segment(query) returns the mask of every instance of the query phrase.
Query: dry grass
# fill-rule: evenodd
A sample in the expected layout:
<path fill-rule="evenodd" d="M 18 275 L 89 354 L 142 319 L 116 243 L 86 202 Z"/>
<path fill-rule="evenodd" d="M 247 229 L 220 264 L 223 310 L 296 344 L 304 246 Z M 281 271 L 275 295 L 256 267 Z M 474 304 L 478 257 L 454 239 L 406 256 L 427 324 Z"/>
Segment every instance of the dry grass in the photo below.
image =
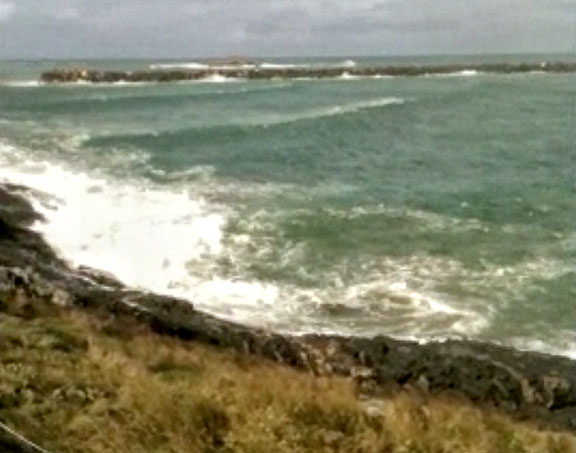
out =
<path fill-rule="evenodd" d="M 0 312 L 0 418 L 47 448 L 59 452 L 187 453 L 204 452 L 286 453 L 290 452 L 485 453 L 511 452 L 518 453 L 575 452 L 576 444 L 572 435 L 542 431 L 530 425 L 517 423 L 502 415 L 447 398 L 424 399 L 405 393 L 380 401 L 363 402 L 358 399 L 351 384 L 340 378 L 315 377 L 258 359 L 155 335 L 142 328 L 117 320 L 107 323 L 77 312 L 43 314 L 30 320 Z"/>

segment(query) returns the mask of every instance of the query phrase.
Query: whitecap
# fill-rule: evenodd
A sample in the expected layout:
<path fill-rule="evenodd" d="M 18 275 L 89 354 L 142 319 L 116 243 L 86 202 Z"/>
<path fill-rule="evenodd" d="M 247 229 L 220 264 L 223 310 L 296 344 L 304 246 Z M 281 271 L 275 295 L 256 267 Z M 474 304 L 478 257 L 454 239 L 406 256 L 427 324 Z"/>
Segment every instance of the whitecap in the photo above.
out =
<path fill-rule="evenodd" d="M 9 81 L 0 81 L 0 87 L 3 86 L 15 88 L 34 88 L 38 87 L 43 86 L 42 82 L 38 80 L 13 80 Z"/>
<path fill-rule="evenodd" d="M 338 78 L 342 80 L 355 80 L 359 79 L 359 77 L 355 75 L 350 74 L 348 71 L 344 71 Z"/>
<path fill-rule="evenodd" d="M 203 82 L 217 83 L 232 82 L 240 80 L 236 78 L 227 77 L 221 74 L 215 73 L 202 78 L 199 81 Z"/>
<path fill-rule="evenodd" d="M 426 77 L 472 77 L 477 76 L 482 74 L 482 73 L 476 70 L 469 69 L 465 69 L 465 70 L 447 73 L 428 73 L 423 76 Z"/>
<path fill-rule="evenodd" d="M 350 68 L 354 68 L 357 67 L 357 63 L 353 60 L 349 59 L 335 65 L 338 67 Z"/>
<path fill-rule="evenodd" d="M 151 70 L 173 70 L 177 69 L 200 70 L 206 70 L 210 68 L 210 65 L 204 63 L 194 62 L 184 62 L 180 63 L 164 63 L 160 64 L 160 63 L 148 65 Z"/>
<path fill-rule="evenodd" d="M 280 124 L 285 124 L 298 121 L 310 119 L 315 119 L 359 112 L 363 110 L 402 104 L 406 102 L 403 98 L 397 97 L 387 97 L 369 100 L 352 102 L 347 104 L 335 105 L 288 114 L 282 115 L 268 115 L 265 121 L 258 120 L 252 122 L 248 121 L 248 124 L 263 126 L 268 126 Z"/>
<path fill-rule="evenodd" d="M 34 226 L 74 265 L 86 265 L 111 272 L 127 284 L 160 292 L 174 293 L 171 287 L 190 278 L 186 265 L 190 261 L 221 252 L 222 229 L 225 222 L 225 214 L 212 209 L 202 198 L 197 198 L 183 190 L 168 190 L 95 176 L 82 172 L 71 171 L 62 165 L 22 157 L 16 162 L 7 158 L 1 159 L 3 153 L 11 151 L 5 145 L 0 152 L 0 178 L 36 189 L 53 197 L 50 207 L 35 199 L 35 206 L 49 221 Z"/>
<path fill-rule="evenodd" d="M 274 70 L 302 68 L 308 67 L 305 65 L 294 64 L 282 63 L 270 63 L 264 62 L 256 66 L 260 69 Z"/>
<path fill-rule="evenodd" d="M 475 76 L 479 74 L 480 73 L 476 70 L 463 70 L 453 74 L 453 75 L 462 76 Z"/>

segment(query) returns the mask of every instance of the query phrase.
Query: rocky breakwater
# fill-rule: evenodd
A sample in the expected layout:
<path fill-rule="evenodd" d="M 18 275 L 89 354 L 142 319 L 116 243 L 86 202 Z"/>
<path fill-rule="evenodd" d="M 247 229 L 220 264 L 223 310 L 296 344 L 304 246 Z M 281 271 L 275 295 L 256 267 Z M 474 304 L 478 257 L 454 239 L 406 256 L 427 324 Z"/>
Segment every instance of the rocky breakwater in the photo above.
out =
<path fill-rule="evenodd" d="M 318 374 L 336 374 L 349 376 L 356 381 L 359 391 L 368 396 L 375 396 L 404 387 L 423 394 L 448 392 L 462 395 L 475 402 L 496 406 L 520 417 L 536 418 L 552 425 L 576 432 L 576 362 L 566 358 L 531 352 L 522 352 L 494 345 L 470 341 L 450 341 L 420 345 L 414 342 L 400 341 L 385 337 L 367 338 L 313 335 L 294 337 L 247 327 L 222 320 L 196 310 L 191 302 L 130 289 L 106 273 L 83 267 L 76 269 L 67 265 L 31 227 L 34 222 L 42 220 L 27 200 L 32 197 L 41 199 L 43 195 L 21 186 L 0 184 L 0 310 L 16 305 L 20 313 L 33 308 L 32 304 L 46 303 L 118 317 L 127 317 L 148 325 L 157 332 L 182 338 L 234 349 L 257 355 Z"/>
<path fill-rule="evenodd" d="M 258 65 L 247 66 L 241 65 L 232 65 L 223 67 L 215 66 L 210 66 L 200 69 L 174 69 L 139 71 L 115 71 L 95 70 L 86 68 L 56 69 L 45 72 L 41 75 L 41 82 L 49 84 L 60 83 L 109 83 L 130 82 L 134 83 L 149 82 L 170 82 L 208 79 L 214 76 L 255 80 L 313 78 L 333 78 L 345 76 L 356 77 L 414 76 L 468 73 L 496 73 L 505 74 L 539 72 L 560 73 L 576 72 L 576 63 L 543 62 L 542 63 L 506 64 L 446 65 L 424 66 L 417 65 L 397 66 L 355 66 L 351 67 L 317 66 L 280 66 L 272 68 Z"/>

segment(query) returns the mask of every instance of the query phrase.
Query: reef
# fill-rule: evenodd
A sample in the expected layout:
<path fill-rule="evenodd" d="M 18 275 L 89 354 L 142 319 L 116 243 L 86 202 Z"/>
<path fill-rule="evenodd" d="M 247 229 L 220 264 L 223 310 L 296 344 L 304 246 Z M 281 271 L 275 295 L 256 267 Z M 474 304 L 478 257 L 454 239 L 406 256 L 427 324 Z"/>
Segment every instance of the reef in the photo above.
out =
<path fill-rule="evenodd" d="M 364 66 L 360 65 L 349 67 L 327 66 L 287 66 L 269 67 L 256 64 L 247 65 L 235 64 L 224 66 L 215 65 L 193 69 L 180 68 L 175 67 L 143 71 L 110 71 L 85 68 L 62 68 L 44 72 L 41 76 L 41 82 L 49 84 L 60 83 L 85 83 L 154 82 L 168 82 L 200 80 L 215 77 L 252 80 L 325 78 L 352 77 L 420 76 L 431 75 L 443 75 L 463 73 L 483 73 L 506 74 L 539 72 L 552 73 L 576 73 L 576 63 L 550 62 L 541 63 L 450 65 L 436 65 L 428 66 L 416 65 L 394 66 Z"/>
<path fill-rule="evenodd" d="M 0 184 L 0 310 L 8 304 L 14 304 L 24 313 L 33 300 L 92 312 L 104 313 L 108 316 L 129 318 L 150 327 L 159 333 L 263 357 L 319 375 L 342 375 L 351 377 L 367 395 L 380 395 L 398 388 L 409 388 L 426 393 L 455 393 L 479 404 L 497 407 L 520 418 L 537 419 L 556 427 L 576 431 L 576 362 L 567 358 L 535 352 L 525 352 L 487 343 L 459 340 L 422 344 L 381 336 L 370 338 L 323 335 L 289 336 L 225 321 L 196 309 L 192 302 L 128 288 L 113 276 L 102 271 L 84 267 L 74 268 L 56 253 L 34 229 L 34 223 L 44 221 L 28 200 L 32 197 L 42 200 L 43 195 L 19 185 Z"/>

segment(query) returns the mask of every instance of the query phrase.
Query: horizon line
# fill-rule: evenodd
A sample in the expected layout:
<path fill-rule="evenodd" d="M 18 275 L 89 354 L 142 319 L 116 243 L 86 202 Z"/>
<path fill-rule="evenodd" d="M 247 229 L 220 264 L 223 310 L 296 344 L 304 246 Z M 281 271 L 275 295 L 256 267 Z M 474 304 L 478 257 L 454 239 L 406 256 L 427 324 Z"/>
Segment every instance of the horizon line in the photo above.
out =
<path fill-rule="evenodd" d="M 313 55 L 264 55 L 260 56 L 240 55 L 234 54 L 226 56 L 136 56 L 85 57 L 79 56 L 45 58 L 35 57 L 16 57 L 4 58 L 0 56 L 0 61 L 5 62 L 38 62 L 61 61 L 138 61 L 159 60 L 163 61 L 178 60 L 196 60 L 236 58 L 259 59 L 279 59 L 286 58 L 291 59 L 350 58 L 423 58 L 446 57 L 498 57 L 532 55 L 559 55 L 576 57 L 576 52 L 564 51 L 519 51 L 515 52 L 483 52 L 461 53 L 399 54 L 359 54 L 355 55 L 351 54 Z"/>

